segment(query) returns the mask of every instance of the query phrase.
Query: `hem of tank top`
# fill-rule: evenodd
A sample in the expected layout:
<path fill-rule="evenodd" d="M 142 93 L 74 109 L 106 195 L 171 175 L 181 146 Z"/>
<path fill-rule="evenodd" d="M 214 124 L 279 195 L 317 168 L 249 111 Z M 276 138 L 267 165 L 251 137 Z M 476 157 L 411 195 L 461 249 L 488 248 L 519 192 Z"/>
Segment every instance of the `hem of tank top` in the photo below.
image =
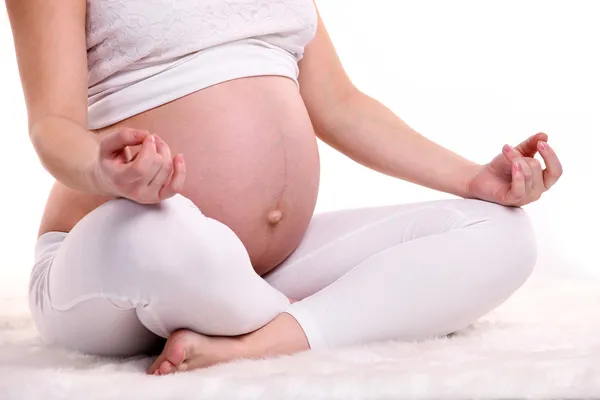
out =
<path fill-rule="evenodd" d="M 299 91 L 299 68 L 295 57 L 287 51 L 259 40 L 251 40 L 234 42 L 222 47 L 217 46 L 195 53 L 187 60 L 158 73 L 104 96 L 100 92 L 93 97 L 101 97 L 101 99 L 88 106 L 88 129 L 92 130 L 101 129 L 206 88 L 222 83 L 238 79 L 262 76 L 280 76 L 292 79 Z M 212 60 L 219 61 L 214 63 L 218 68 L 200 69 L 198 64 L 211 65 Z M 235 57 L 223 57 L 223 54 L 235 52 Z M 240 64 L 240 58 L 245 58 L 245 62 Z M 246 46 L 252 43 L 256 46 Z M 121 110 L 117 114 L 114 110 Z"/>

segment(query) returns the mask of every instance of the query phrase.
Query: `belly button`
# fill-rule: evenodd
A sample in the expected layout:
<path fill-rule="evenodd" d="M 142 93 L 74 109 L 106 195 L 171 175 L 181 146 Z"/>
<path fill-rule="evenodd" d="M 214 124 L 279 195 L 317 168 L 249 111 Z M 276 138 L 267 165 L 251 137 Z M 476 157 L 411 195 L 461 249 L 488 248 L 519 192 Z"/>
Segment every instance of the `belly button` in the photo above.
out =
<path fill-rule="evenodd" d="M 281 221 L 282 217 L 282 212 L 279 210 L 273 210 L 275 211 L 271 211 L 268 215 L 268 221 L 270 225 L 276 225 Z"/>

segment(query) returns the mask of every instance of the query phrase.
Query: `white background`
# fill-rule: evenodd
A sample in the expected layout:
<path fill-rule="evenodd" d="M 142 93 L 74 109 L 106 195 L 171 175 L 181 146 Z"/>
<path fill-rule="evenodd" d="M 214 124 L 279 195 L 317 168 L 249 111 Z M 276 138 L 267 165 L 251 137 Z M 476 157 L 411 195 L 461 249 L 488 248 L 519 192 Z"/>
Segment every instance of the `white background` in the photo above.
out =
<path fill-rule="evenodd" d="M 474 1 L 320 0 L 318 6 L 348 73 L 359 88 L 381 101 L 424 135 L 477 162 L 487 162 L 499 152 L 504 143 L 516 144 L 535 132 L 546 131 L 564 164 L 564 177 L 540 202 L 526 207 L 537 226 L 540 245 L 539 271 L 580 276 L 600 276 L 599 198 L 596 193 L 598 167 L 595 161 L 600 143 L 600 13 L 595 1 Z M 7 15 L 2 2 L 0 6 L 0 140 L 3 145 L 0 155 L 0 295 L 10 291 L 25 292 L 38 224 L 52 180 L 40 165 L 28 138 L 26 116 Z M 428 200 L 449 196 L 380 175 L 355 164 L 325 146 L 321 146 L 323 168 L 318 210 Z"/>

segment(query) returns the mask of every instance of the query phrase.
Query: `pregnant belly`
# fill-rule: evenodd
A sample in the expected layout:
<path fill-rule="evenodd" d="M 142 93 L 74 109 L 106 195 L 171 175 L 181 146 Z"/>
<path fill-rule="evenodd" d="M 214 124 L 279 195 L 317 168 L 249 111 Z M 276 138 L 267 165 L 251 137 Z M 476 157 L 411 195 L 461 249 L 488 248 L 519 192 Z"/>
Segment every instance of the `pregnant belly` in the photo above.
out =
<path fill-rule="evenodd" d="M 313 214 L 317 196 L 319 179 L 319 160 L 316 140 L 308 114 L 294 82 L 286 78 L 276 77 L 255 77 L 226 82 L 203 90 L 121 122 L 117 125 L 143 129 L 157 134 L 167 142 L 174 154 L 183 152 L 187 167 L 186 183 L 182 194 L 192 200 L 204 214 L 229 226 L 243 242 L 258 273 L 265 273 L 283 261 L 298 245 Z"/>

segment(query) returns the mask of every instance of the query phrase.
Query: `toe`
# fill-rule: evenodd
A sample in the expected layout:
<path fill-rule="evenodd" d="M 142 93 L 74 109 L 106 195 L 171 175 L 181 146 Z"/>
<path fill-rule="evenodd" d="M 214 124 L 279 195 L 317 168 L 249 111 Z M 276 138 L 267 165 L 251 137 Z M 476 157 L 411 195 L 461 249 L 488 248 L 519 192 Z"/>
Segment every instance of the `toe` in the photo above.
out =
<path fill-rule="evenodd" d="M 161 354 L 156 359 L 147 372 L 149 374 L 155 374 L 160 368 L 165 361 L 175 366 L 181 364 L 185 359 L 186 354 L 185 349 L 185 345 L 186 331 L 178 331 L 170 336 Z"/>
<path fill-rule="evenodd" d="M 163 361 L 164 357 L 165 358 L 163 354 L 161 354 L 152 364 L 148 370 L 147 369 L 147 374 L 152 375 L 158 375 L 159 369 L 160 366 Z"/>
<path fill-rule="evenodd" d="M 174 371 L 174 367 L 173 366 L 169 361 L 163 361 L 160 366 L 159 369 L 160 376 L 161 375 L 166 375 L 170 374 Z"/>

